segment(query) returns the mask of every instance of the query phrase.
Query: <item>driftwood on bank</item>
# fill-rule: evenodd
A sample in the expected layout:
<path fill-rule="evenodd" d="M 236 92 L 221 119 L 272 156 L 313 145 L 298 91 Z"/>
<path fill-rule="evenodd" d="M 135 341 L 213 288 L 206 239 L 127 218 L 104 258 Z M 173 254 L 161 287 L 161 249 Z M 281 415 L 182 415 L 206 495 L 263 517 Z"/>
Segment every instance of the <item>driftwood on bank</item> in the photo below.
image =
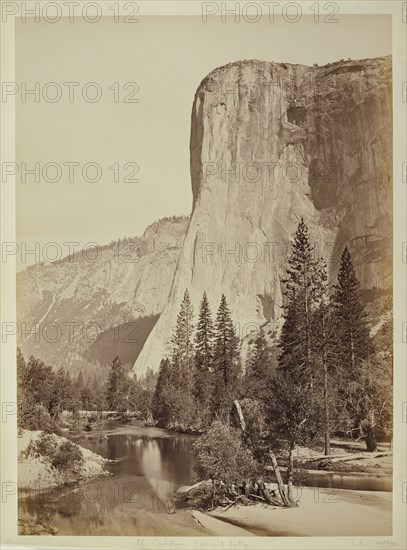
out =
<path fill-rule="evenodd" d="M 346 457 L 342 458 L 336 457 L 334 456 L 331 460 L 332 464 L 337 462 L 353 460 L 366 459 L 376 458 L 386 456 L 392 455 L 394 453 L 390 452 L 381 452 L 377 453 L 364 453 L 349 455 Z"/>
<path fill-rule="evenodd" d="M 296 460 L 303 462 L 309 462 L 325 460 L 334 463 L 345 461 L 376 458 L 384 456 L 389 456 L 393 454 L 392 451 L 382 451 L 384 452 L 362 453 L 348 453 L 332 455 L 321 455 L 310 457 L 301 457 Z"/>

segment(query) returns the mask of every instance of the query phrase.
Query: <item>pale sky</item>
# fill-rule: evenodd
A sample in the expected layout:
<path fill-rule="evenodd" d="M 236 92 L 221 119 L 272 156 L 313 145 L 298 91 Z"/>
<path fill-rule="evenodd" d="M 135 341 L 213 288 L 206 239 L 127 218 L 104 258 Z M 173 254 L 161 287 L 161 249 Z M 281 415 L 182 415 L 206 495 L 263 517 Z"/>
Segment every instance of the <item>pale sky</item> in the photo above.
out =
<path fill-rule="evenodd" d="M 62 165 L 62 179 L 57 183 L 35 182 L 33 176 L 27 175 L 27 182 L 17 184 L 17 240 L 26 242 L 28 249 L 36 240 L 42 244 L 51 241 L 60 243 L 77 241 L 83 244 L 91 241 L 102 244 L 121 237 L 141 234 L 147 225 L 163 216 L 190 214 L 192 198 L 189 168 L 189 143 L 191 110 L 194 94 L 201 80 L 214 68 L 230 62 L 245 59 L 320 65 L 349 57 L 353 59 L 391 55 L 391 16 L 339 16 L 339 24 L 314 23 L 312 16 L 304 17 L 298 23 L 290 24 L 278 17 L 273 24 L 266 19 L 255 23 L 223 23 L 218 19 L 211 19 L 205 24 L 197 17 L 143 17 L 138 24 L 116 24 L 111 17 L 92 25 L 78 20 L 73 24 L 63 21 L 53 24 L 16 23 L 16 81 L 26 81 L 29 89 L 38 81 L 42 92 L 47 82 L 57 82 L 63 93 L 60 102 L 49 103 L 42 99 L 37 104 L 30 95 L 23 104 L 18 94 L 16 104 L 16 156 L 21 170 L 23 161 L 29 169 L 38 161 L 41 169 L 47 162 L 80 162 L 74 183 L 68 181 L 69 169 Z M 114 183 L 112 165 L 116 162 L 122 167 L 128 161 L 139 165 L 138 182 Z M 114 103 L 112 86 L 117 81 L 120 88 L 127 82 L 137 82 L 137 103 Z M 98 183 L 85 183 L 80 172 L 89 161 L 99 163 L 103 176 Z M 89 82 L 98 82 L 102 90 L 102 100 L 96 103 L 87 103 L 82 97 L 83 86 Z M 69 103 L 68 88 L 63 82 L 79 82 L 73 103 Z M 35 262 L 33 255 L 22 265 L 18 256 L 18 269 Z M 126 95 L 135 89 L 129 86 Z M 50 168 L 49 178 L 55 173 Z M 49 87 L 49 96 L 55 92 Z"/>

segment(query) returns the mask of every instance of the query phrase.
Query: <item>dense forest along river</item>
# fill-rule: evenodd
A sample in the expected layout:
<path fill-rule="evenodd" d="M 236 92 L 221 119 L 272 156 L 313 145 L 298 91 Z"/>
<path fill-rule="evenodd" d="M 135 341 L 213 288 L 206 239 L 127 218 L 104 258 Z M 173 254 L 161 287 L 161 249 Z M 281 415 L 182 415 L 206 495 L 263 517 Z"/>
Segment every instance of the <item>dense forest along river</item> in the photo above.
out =
<path fill-rule="evenodd" d="M 80 444 L 113 461 L 107 464 L 107 468 L 113 475 L 97 478 L 88 482 L 22 497 L 19 502 L 22 509 L 39 522 L 45 522 L 58 529 L 59 534 L 71 535 L 76 534 L 108 535 L 112 534 L 135 535 L 172 535 L 178 520 L 182 532 L 182 513 L 167 515 L 174 511 L 173 496 L 178 487 L 192 484 L 196 480 L 191 449 L 196 436 L 178 434 L 156 428 L 140 427 L 107 421 L 100 430 L 93 432 Z M 341 474 L 319 473 L 308 477 L 307 485 L 315 487 L 329 487 L 367 491 L 391 491 L 391 478 L 374 476 L 364 477 Z M 167 532 L 168 524 L 172 528 Z"/>

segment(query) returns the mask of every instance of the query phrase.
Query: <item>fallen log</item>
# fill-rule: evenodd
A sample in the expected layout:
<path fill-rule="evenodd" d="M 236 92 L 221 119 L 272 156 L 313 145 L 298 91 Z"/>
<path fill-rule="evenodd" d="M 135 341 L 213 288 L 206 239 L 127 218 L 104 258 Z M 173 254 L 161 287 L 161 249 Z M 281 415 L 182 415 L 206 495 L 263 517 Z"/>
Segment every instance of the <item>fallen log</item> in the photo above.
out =
<path fill-rule="evenodd" d="M 203 480 L 205 481 L 200 481 L 191 486 L 182 486 L 177 489 L 176 493 L 181 494 L 188 494 L 188 493 L 193 491 L 198 488 L 204 486 L 210 486 L 211 482 L 208 480 Z"/>
<path fill-rule="evenodd" d="M 226 498 L 230 504 L 225 508 L 225 512 L 226 511 L 233 506 L 240 500 L 244 499 L 247 497 L 244 495 L 239 495 L 241 496 L 237 496 L 234 501 L 229 501 L 231 500 L 226 497 Z"/>
<path fill-rule="evenodd" d="M 337 462 L 349 460 L 354 460 L 364 458 L 379 458 L 377 457 L 392 455 L 392 451 L 382 451 L 384 452 L 368 453 L 370 452 L 358 453 L 349 453 L 329 455 L 320 455 L 309 457 L 298 457 L 297 460 L 299 462 L 309 462 L 326 460 L 332 462 Z"/>
<path fill-rule="evenodd" d="M 320 460 L 332 460 L 333 458 L 337 458 L 349 456 L 349 453 L 343 453 L 345 454 L 318 455 L 306 457 L 297 457 L 296 461 L 301 462 L 306 462 L 311 461 L 309 462 Z"/>
<path fill-rule="evenodd" d="M 348 456 L 344 458 L 336 457 L 332 459 L 331 460 L 332 463 L 345 462 L 343 461 L 357 460 L 364 459 L 379 458 L 379 457 L 392 455 L 392 452 L 380 452 L 378 453 L 364 453 L 349 455 Z"/>

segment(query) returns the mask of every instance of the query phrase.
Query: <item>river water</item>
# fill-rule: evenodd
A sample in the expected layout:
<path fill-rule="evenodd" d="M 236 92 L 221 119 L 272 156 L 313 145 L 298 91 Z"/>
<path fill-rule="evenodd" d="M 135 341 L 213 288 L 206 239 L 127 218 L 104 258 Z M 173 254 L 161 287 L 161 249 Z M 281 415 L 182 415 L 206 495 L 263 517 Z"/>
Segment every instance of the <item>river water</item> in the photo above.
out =
<path fill-rule="evenodd" d="M 175 513 L 173 495 L 180 486 L 193 484 L 196 480 L 191 449 L 195 436 L 177 434 L 156 428 L 139 427 L 111 422 L 106 422 L 101 430 L 92 433 L 80 444 L 111 460 L 106 466 L 112 475 L 75 485 L 20 497 L 20 510 L 37 521 L 57 529 L 60 535 L 167 535 L 186 534 L 183 529 L 188 529 L 188 516 L 182 511 Z M 379 476 L 356 476 L 345 474 L 314 473 L 308 476 L 307 486 L 370 491 L 391 491 L 391 478 Z M 194 532 L 192 523 L 188 532 L 195 535 L 200 532 Z"/>

